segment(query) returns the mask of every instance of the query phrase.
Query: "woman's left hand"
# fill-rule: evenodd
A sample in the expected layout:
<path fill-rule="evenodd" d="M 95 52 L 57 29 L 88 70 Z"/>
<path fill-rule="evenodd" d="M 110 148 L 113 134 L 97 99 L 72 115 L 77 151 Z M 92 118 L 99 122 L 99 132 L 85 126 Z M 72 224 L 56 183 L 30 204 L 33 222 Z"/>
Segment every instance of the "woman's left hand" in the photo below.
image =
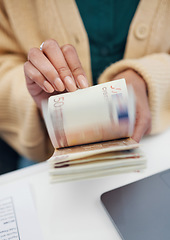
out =
<path fill-rule="evenodd" d="M 149 134 L 149 133 L 151 130 L 151 114 L 150 112 L 148 99 L 147 92 L 147 86 L 143 78 L 137 73 L 133 70 L 132 69 L 128 69 L 116 75 L 113 80 L 124 78 L 125 78 L 127 85 L 129 84 L 132 85 L 133 88 L 135 93 L 136 99 L 136 119 L 135 126 L 132 138 L 136 141 L 139 142 L 144 135 Z"/>

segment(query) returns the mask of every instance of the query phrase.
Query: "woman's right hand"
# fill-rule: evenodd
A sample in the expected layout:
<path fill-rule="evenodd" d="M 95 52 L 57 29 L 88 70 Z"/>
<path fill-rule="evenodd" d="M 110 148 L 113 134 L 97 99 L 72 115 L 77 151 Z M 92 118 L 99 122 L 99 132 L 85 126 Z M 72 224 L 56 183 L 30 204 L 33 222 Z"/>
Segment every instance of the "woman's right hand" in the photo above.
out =
<path fill-rule="evenodd" d="M 88 87 L 88 81 L 85 73 L 82 67 L 75 48 L 71 45 L 65 45 L 60 48 L 58 44 L 55 40 L 50 39 L 45 41 L 42 46 L 41 50 L 37 48 L 31 48 L 28 54 L 28 61 L 24 65 L 24 70 L 27 87 L 29 92 L 33 98 L 37 105 L 41 111 L 41 103 L 43 99 L 47 99 L 52 95 L 60 93 L 67 91 L 73 92 L 78 88 L 84 88 Z"/>

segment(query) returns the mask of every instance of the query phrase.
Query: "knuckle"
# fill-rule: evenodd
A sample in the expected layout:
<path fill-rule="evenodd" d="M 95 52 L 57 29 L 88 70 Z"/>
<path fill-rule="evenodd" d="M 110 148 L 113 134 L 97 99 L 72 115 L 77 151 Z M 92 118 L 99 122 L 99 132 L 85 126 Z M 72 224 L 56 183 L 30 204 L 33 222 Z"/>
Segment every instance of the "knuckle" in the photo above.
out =
<path fill-rule="evenodd" d="M 63 46 L 62 45 L 61 49 L 64 54 L 71 54 L 76 51 L 75 50 L 74 46 L 70 44 L 67 44 Z"/>
<path fill-rule="evenodd" d="M 64 74 L 65 75 L 70 74 L 70 73 L 69 69 L 65 66 L 60 66 L 62 67 L 58 67 L 57 70 L 60 75 Z"/>
<path fill-rule="evenodd" d="M 37 50 L 39 49 L 35 48 L 31 48 L 28 53 L 28 60 L 30 60 L 36 57 L 37 53 Z"/>
<path fill-rule="evenodd" d="M 57 40 L 51 39 L 49 39 L 45 41 L 43 47 L 44 51 L 45 50 L 50 47 L 51 48 L 56 47 L 56 45 L 58 45 L 56 41 Z"/>
<path fill-rule="evenodd" d="M 74 73 L 72 74 L 78 75 L 82 72 L 82 68 L 79 66 L 74 68 L 73 68 L 72 72 Z"/>

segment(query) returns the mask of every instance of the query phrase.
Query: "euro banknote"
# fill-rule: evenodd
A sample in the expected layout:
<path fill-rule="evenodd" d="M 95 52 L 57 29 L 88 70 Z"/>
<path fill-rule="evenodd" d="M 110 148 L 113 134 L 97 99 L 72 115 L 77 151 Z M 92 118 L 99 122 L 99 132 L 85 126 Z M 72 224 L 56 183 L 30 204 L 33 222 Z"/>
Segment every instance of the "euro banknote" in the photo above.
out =
<path fill-rule="evenodd" d="M 89 144 L 86 146 L 82 146 L 72 147 L 65 149 L 60 149 L 56 150 L 53 156 L 48 160 L 49 164 L 49 171 L 52 182 L 57 181 L 57 182 L 69 180 L 73 180 L 80 177 L 83 178 L 89 176 L 103 176 L 107 174 L 112 173 L 120 172 L 121 167 L 123 171 L 132 169 L 138 170 L 143 169 L 146 165 L 146 160 L 145 156 L 139 148 L 138 149 L 139 145 L 132 139 L 125 139 L 123 140 L 115 140 L 107 142 Z"/>
<path fill-rule="evenodd" d="M 135 116 L 135 103 L 133 91 L 130 87 L 128 90 L 124 79 L 113 81 L 101 84 L 84 89 L 80 89 L 74 92 L 65 93 L 49 97 L 48 103 L 43 103 L 43 108 L 44 116 L 49 135 L 53 144 L 54 148 L 61 148 L 65 147 L 109 140 L 128 137 L 132 135 L 134 126 Z"/>
<path fill-rule="evenodd" d="M 146 167 L 146 159 L 145 154 L 141 151 L 139 143 L 136 143 L 132 138 L 125 138 L 127 139 L 122 139 L 103 142 L 98 143 L 94 143 L 78 146 L 74 146 L 66 148 L 56 149 L 52 157 L 48 161 L 50 178 L 51 182 L 69 181 L 88 178 L 100 177 L 108 175 L 113 174 L 124 172 L 134 171 L 138 171 Z"/>
<path fill-rule="evenodd" d="M 54 153 L 48 161 L 49 167 L 49 171 L 51 182 L 69 181 L 109 175 L 124 172 L 141 170 L 146 167 L 146 158 L 144 154 L 140 149 L 140 145 L 131 138 L 134 129 L 135 119 L 135 97 L 132 88 L 126 86 L 125 79 L 120 79 L 84 89 L 80 89 L 74 92 L 60 94 L 50 97 L 48 102 L 43 102 L 43 114 L 48 132 L 52 143 L 54 147 Z"/>
<path fill-rule="evenodd" d="M 99 178 L 112 175 L 131 172 L 141 171 L 146 168 L 146 164 L 142 164 L 138 165 L 134 164 L 135 165 L 124 166 L 116 167 L 118 168 L 113 168 L 98 170 L 92 172 L 88 172 L 88 171 L 84 173 L 81 172 L 76 174 L 58 175 L 54 175 L 50 173 L 50 181 L 51 183 L 66 182 L 71 181 L 88 179 Z"/>

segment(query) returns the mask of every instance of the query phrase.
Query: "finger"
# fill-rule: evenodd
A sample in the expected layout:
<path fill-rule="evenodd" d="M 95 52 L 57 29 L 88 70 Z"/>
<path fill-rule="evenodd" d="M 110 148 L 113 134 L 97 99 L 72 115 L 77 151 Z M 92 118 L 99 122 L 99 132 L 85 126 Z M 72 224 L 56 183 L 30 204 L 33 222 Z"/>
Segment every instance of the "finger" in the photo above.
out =
<path fill-rule="evenodd" d="M 69 45 L 63 45 L 65 46 L 61 47 L 61 50 L 71 71 L 72 74 L 77 84 L 80 88 L 84 88 L 88 87 L 88 81 L 85 73 L 82 67 L 76 51 L 74 47 L 72 45 L 68 44 Z"/>
<path fill-rule="evenodd" d="M 29 78 L 28 76 L 25 76 L 28 90 L 30 93 L 32 97 L 34 97 L 38 95 L 43 91 L 45 90 L 43 89 Z"/>
<path fill-rule="evenodd" d="M 65 87 L 63 83 L 59 77 L 59 75 L 55 68 L 54 67 L 45 55 L 37 48 L 31 48 L 28 54 L 28 59 L 32 64 L 48 81 L 53 87 L 56 91 L 64 91 Z"/>
<path fill-rule="evenodd" d="M 77 88 L 76 84 L 72 76 L 71 70 L 69 68 L 61 50 L 59 46 L 55 40 L 48 40 L 44 42 L 42 49 L 44 53 L 57 71 L 60 77 L 68 91 L 75 91 Z"/>
<path fill-rule="evenodd" d="M 143 136 L 144 134 L 143 128 L 143 124 L 136 123 L 138 124 L 135 125 L 135 129 L 132 137 L 136 142 L 139 142 Z"/>
<path fill-rule="evenodd" d="M 135 141 L 139 142 L 144 135 L 148 133 L 149 133 L 149 132 L 151 128 L 151 121 L 150 114 L 148 111 L 148 113 L 144 115 L 140 114 L 138 114 L 138 117 L 136 119 L 135 129 L 132 137 Z"/>
<path fill-rule="evenodd" d="M 26 77 L 26 81 L 28 89 L 30 90 L 35 87 L 34 83 L 38 84 L 38 86 L 39 86 L 45 91 L 49 93 L 51 93 L 55 90 L 54 89 L 52 86 L 41 73 L 40 71 L 33 66 L 31 62 L 27 61 L 24 65 L 24 72 Z"/>

